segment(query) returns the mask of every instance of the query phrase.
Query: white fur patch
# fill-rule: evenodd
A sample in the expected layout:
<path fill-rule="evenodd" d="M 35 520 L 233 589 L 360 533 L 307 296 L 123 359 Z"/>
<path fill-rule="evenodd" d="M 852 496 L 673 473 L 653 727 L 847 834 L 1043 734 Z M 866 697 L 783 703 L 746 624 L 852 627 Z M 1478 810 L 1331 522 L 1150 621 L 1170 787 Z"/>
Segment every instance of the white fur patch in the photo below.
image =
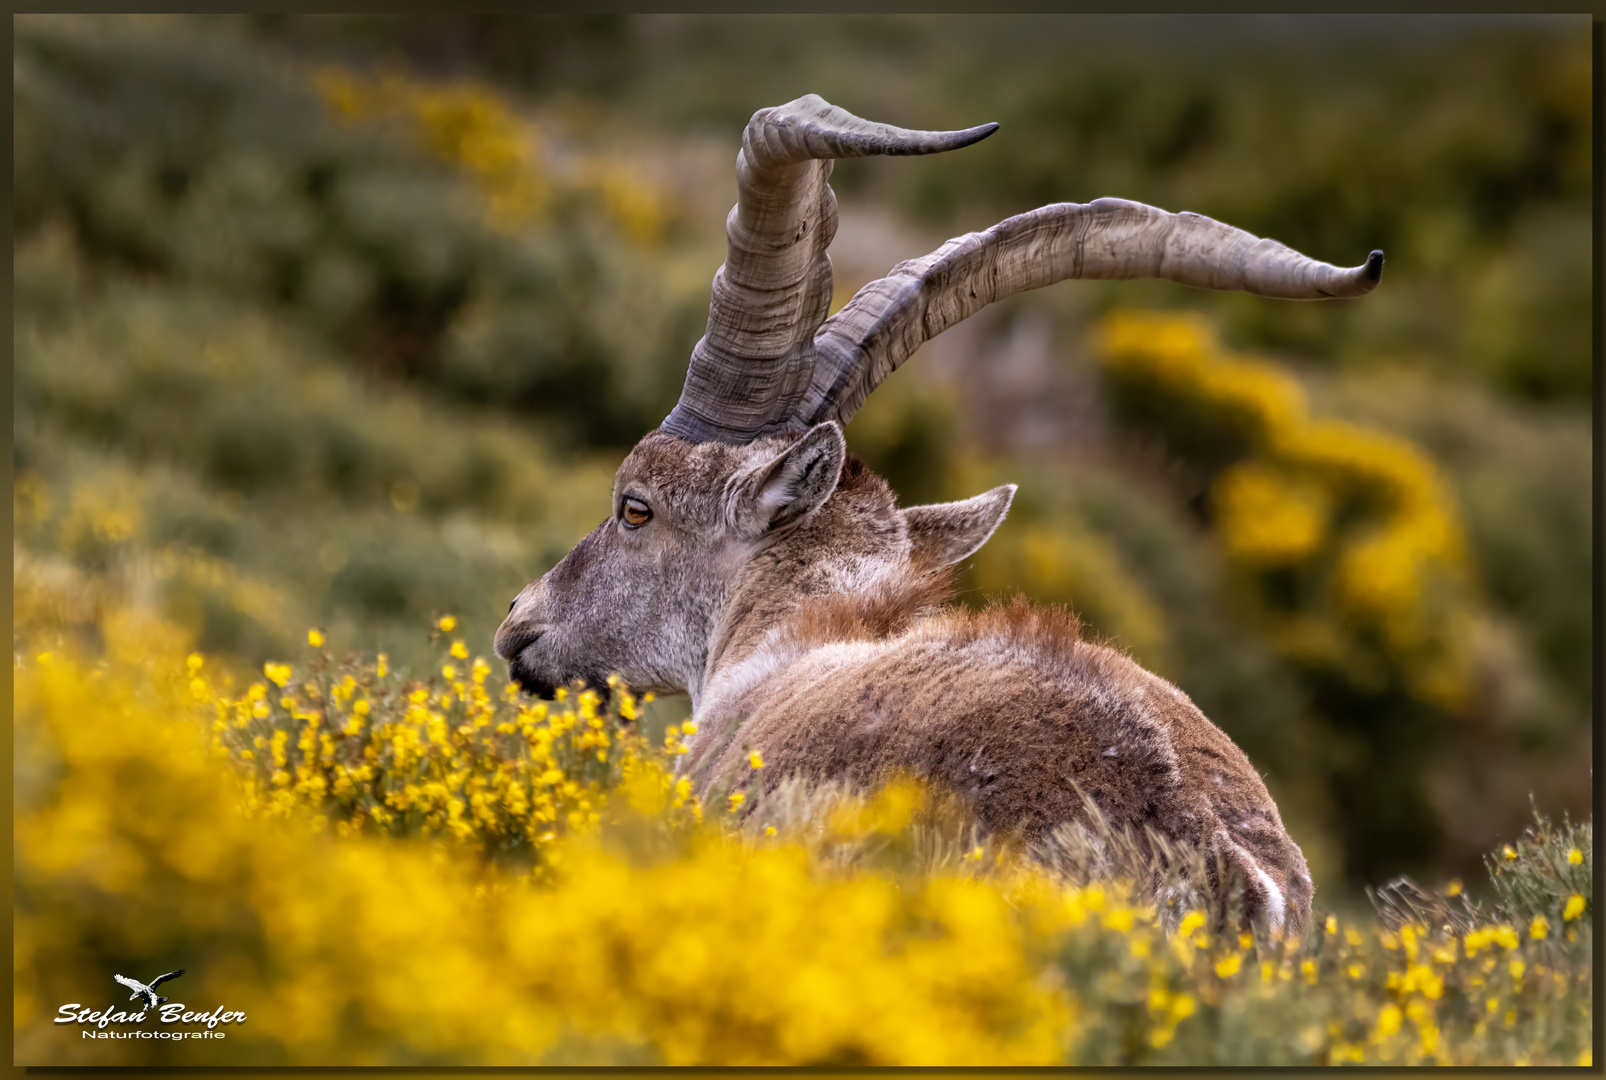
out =
<path fill-rule="evenodd" d="M 859 596 L 867 595 L 880 588 L 896 586 L 907 576 L 907 569 L 903 564 L 881 557 L 868 558 L 855 556 L 834 559 L 827 570 L 827 579 L 830 584 L 830 592 Z"/>
<path fill-rule="evenodd" d="M 700 726 L 708 719 L 722 720 L 743 714 L 743 702 L 752 692 L 783 673 L 792 687 L 803 691 L 811 681 L 839 673 L 846 668 L 869 661 L 887 649 L 887 642 L 863 641 L 839 642 L 809 647 L 791 640 L 779 627 L 768 632 L 763 644 L 738 663 L 716 672 L 699 701 L 694 702 L 694 715 Z"/>
<path fill-rule="evenodd" d="M 705 714 L 717 713 L 723 716 L 732 715 L 736 705 L 750 690 L 788 668 L 797 658 L 800 649 L 787 641 L 778 629 L 772 628 L 758 647 L 739 662 L 716 672 L 693 703 L 694 715 L 700 724 L 705 718 Z"/>
<path fill-rule="evenodd" d="M 1216 837 L 1237 854 L 1259 883 L 1267 899 L 1267 916 L 1269 928 L 1274 932 L 1281 930 L 1285 920 L 1286 900 L 1282 891 L 1271 877 L 1248 851 L 1231 839 L 1225 829 L 1217 831 Z"/>

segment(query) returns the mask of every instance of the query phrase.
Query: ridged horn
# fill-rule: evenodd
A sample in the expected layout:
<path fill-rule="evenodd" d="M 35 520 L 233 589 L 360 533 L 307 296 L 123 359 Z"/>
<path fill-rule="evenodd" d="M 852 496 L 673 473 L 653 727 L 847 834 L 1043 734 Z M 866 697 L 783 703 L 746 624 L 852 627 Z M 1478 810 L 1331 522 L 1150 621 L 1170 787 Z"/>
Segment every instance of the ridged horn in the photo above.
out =
<path fill-rule="evenodd" d="M 952 239 L 930 255 L 898 264 L 889 275 L 865 286 L 816 334 L 814 380 L 798 412 L 804 426 L 832 419 L 846 425 L 871 392 L 923 343 L 996 300 L 1068 279 L 1160 278 L 1199 288 L 1245 291 L 1273 298 L 1304 300 L 1359 297 L 1372 290 L 1382 278 L 1383 252 L 1374 250 L 1363 265 L 1345 269 L 1311 259 L 1283 245 L 1193 213 L 1173 213 L 1123 199 L 1101 198 L 1088 204 L 1060 203 L 1012 217 L 989 229 Z"/>
<path fill-rule="evenodd" d="M 835 196 L 827 182 L 836 158 L 937 153 L 970 145 L 995 131 L 996 123 L 953 132 L 914 131 L 865 121 L 810 93 L 784 105 L 755 112 L 745 130 L 737 162 L 738 200 L 727 218 L 727 259 L 714 278 L 706 332 L 693 351 L 680 400 L 659 429 L 689 441 L 749 442 L 760 435 L 794 429 L 801 405 L 814 381 L 814 334 L 826 317 L 832 293 L 831 265 L 826 250 L 837 229 Z"/>

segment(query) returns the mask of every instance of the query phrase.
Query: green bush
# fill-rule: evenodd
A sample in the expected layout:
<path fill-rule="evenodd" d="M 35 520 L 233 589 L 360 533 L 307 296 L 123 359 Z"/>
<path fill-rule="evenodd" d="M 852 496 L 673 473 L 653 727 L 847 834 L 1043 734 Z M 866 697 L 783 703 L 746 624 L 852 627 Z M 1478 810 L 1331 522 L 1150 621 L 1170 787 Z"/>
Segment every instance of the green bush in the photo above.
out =
<path fill-rule="evenodd" d="M 115 19 L 22 21 L 16 42 L 18 183 L 14 203 L 20 236 L 56 219 L 69 220 L 87 256 L 290 310 L 337 345 L 349 365 L 412 379 L 457 399 L 535 416 L 570 437 L 617 445 L 652 426 L 674 402 L 684 357 L 699 334 L 707 284 L 667 272 L 661 254 L 624 244 L 594 200 L 572 197 L 516 235 L 490 227 L 476 194 L 454 170 L 384 127 L 340 126 L 314 91 L 312 71 L 257 48 L 251 39 L 204 21 L 164 20 L 154 25 Z"/>
<path fill-rule="evenodd" d="M 15 266 L 21 304 L 16 327 L 16 461 L 21 481 L 16 539 L 35 553 L 60 552 L 88 569 L 123 573 L 170 553 L 172 573 L 151 570 L 205 647 L 251 654 L 287 645 L 310 624 L 362 627 L 369 644 L 406 652 L 417 646 L 409 627 L 466 595 L 480 602 L 463 616 L 487 639 L 509 596 L 558 557 L 606 512 L 607 468 L 532 437 L 504 418 L 456 406 L 351 371 L 319 337 L 227 294 L 142 281 L 85 266 L 68 234 L 53 229 L 20 247 Z M 190 555 L 200 556 L 215 572 L 194 574 Z"/>

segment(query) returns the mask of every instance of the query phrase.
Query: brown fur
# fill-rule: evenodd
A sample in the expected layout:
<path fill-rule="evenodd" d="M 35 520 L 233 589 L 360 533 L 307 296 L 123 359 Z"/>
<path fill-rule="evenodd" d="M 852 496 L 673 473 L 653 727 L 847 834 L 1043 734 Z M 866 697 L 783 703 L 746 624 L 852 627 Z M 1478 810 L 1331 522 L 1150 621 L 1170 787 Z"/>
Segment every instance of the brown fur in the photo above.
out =
<path fill-rule="evenodd" d="M 1084 795 L 1110 824 L 1214 852 L 1216 868 L 1240 870 L 1249 883 L 1249 909 L 1297 931 L 1309 917 L 1312 888 L 1307 869 L 1263 783 L 1241 751 L 1176 688 L 1110 647 L 1085 639 L 1075 615 L 1015 598 L 976 612 L 941 606 L 952 591 L 952 563 L 975 551 L 1003 518 L 1012 488 L 957 503 L 900 510 L 884 480 L 846 455 L 836 425 L 821 425 L 800 439 L 770 438 L 742 447 L 685 443 L 657 433 L 643 440 L 618 471 L 614 498 L 643 500 L 654 512 L 649 525 L 626 530 L 616 513 L 548 574 L 521 594 L 496 639 L 516 678 L 537 689 L 615 670 L 640 689 L 687 689 L 700 727 L 682 766 L 704 797 L 754 781 L 747 753 L 760 751 L 766 788 L 790 776 L 872 787 L 908 771 L 961 795 L 989 830 L 1035 844 L 1061 823 L 1085 820 Z"/>
<path fill-rule="evenodd" d="M 787 636 L 799 645 L 815 645 L 842 641 L 875 640 L 896 635 L 908 629 L 916 618 L 925 615 L 953 597 L 955 573 L 949 566 L 924 571 L 912 569 L 907 575 L 857 594 L 835 593 L 808 599 L 784 623 Z"/>
<path fill-rule="evenodd" d="M 1245 755 L 1178 690 L 1114 650 L 1083 640 L 1076 616 L 1015 598 L 975 614 L 958 608 L 910 619 L 911 608 L 871 598 L 836 597 L 800 608 L 797 625 L 787 624 L 798 643 L 875 641 L 880 649 L 821 671 L 790 671 L 751 693 L 743 703 L 747 721 L 693 759 L 692 774 L 705 788 L 724 775 L 744 787 L 751 776 L 745 760 L 751 749 L 761 752 L 767 788 L 794 774 L 871 787 L 904 770 L 962 793 L 987 829 L 1014 835 L 1028 844 L 1042 841 L 1059 822 L 1085 820 L 1083 793 L 1112 823 L 1142 831 L 1146 826 L 1189 845 L 1209 846 L 1223 833 L 1252 857 L 1290 902 L 1289 925 L 1296 930 L 1308 917 L 1311 889 L 1302 854 L 1286 835 L 1276 807 Z M 1223 855 L 1250 878 L 1250 915 L 1263 911 L 1269 899 L 1240 854 Z"/>

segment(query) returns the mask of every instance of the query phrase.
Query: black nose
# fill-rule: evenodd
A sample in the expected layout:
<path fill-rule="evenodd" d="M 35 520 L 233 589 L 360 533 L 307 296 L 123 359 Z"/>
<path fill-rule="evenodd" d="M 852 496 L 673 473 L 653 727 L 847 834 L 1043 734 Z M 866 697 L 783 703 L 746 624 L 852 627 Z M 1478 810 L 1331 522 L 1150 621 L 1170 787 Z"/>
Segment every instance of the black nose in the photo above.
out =
<path fill-rule="evenodd" d="M 499 657 L 508 661 L 515 660 L 524 649 L 539 639 L 543 631 L 536 629 L 518 628 L 513 630 L 496 642 L 496 652 Z"/>

